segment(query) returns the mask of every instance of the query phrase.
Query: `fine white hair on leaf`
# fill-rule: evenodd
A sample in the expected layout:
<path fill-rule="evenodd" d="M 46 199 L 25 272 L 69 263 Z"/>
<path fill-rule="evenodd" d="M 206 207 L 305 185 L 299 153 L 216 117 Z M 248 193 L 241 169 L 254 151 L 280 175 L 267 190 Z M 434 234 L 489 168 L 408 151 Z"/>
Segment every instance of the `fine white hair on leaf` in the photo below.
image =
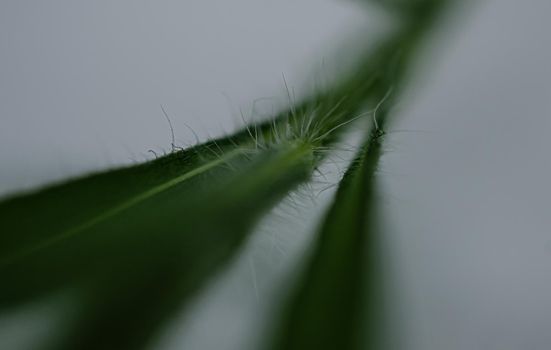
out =
<path fill-rule="evenodd" d="M 386 93 L 379 103 L 376 106 L 373 112 L 373 121 L 375 129 L 375 130 L 379 130 L 379 126 L 377 120 L 377 113 L 379 109 L 389 97 L 393 90 L 393 86 L 391 86 Z"/>

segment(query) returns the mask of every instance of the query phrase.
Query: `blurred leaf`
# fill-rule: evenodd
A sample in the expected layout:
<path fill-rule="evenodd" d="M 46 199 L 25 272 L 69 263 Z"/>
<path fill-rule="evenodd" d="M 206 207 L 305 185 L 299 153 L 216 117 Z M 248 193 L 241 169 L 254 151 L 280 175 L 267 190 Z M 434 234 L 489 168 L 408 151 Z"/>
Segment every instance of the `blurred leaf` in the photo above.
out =
<path fill-rule="evenodd" d="M 367 334 L 371 337 L 375 336 L 375 332 L 370 332 L 365 328 L 368 315 L 372 314 L 373 308 L 368 306 L 370 295 L 376 287 L 372 285 L 375 271 L 373 267 L 374 237 L 376 235 L 370 214 L 374 204 L 374 175 L 381 152 L 380 135 L 377 130 L 371 136 L 345 175 L 341 182 L 334 201 L 317 235 L 316 243 L 305 271 L 298 283 L 290 300 L 283 313 L 283 318 L 276 334 L 273 349 L 358 349 L 377 348 L 368 345 Z"/>
<path fill-rule="evenodd" d="M 81 287 L 84 306 L 77 315 L 72 328 L 59 344 L 53 344 L 52 349 L 94 349 L 119 348 L 128 349 L 143 348 L 164 322 L 183 305 L 187 297 L 201 285 L 237 249 L 261 214 L 295 186 L 308 178 L 312 165 L 312 149 L 302 145 L 294 145 L 277 150 L 262 152 L 262 157 L 257 157 L 234 176 L 230 174 L 228 181 L 222 181 L 206 192 L 200 191 L 192 202 L 181 203 L 183 188 L 163 193 L 128 216 L 124 215 L 108 225 L 100 232 L 104 242 L 116 234 L 121 244 L 109 247 L 102 255 L 97 275 L 88 278 Z M 99 238 L 87 236 L 81 242 L 73 243 L 80 251 L 78 255 L 86 254 Z"/>

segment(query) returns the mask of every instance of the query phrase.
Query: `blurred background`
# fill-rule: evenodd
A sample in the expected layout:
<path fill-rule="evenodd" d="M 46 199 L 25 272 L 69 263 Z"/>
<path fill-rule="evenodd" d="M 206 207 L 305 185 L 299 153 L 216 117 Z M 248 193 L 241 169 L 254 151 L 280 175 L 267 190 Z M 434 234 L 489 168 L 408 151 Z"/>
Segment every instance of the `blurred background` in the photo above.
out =
<path fill-rule="evenodd" d="M 549 349 L 551 345 L 551 159 L 551 29 L 549 0 L 480 0 L 466 1 L 432 39 L 401 102 L 395 107 L 396 121 L 391 128 L 381 166 L 381 202 L 387 226 L 385 248 L 389 300 L 392 308 L 388 338 L 395 349 Z M 178 144 L 184 146 L 209 137 L 219 136 L 243 126 L 240 111 L 248 118 L 254 105 L 259 115 L 284 106 L 287 97 L 282 74 L 298 97 L 308 93 L 314 84 L 330 78 L 351 51 L 342 47 L 361 34 L 364 40 L 388 27 L 386 16 L 375 6 L 370 12 L 351 1 L 326 0 L 136 1 L 3 0 L 0 4 L 0 190 L 1 196 L 80 174 L 151 159 L 148 150 L 170 150 L 170 130 L 159 106 L 164 106 L 173 122 Z M 297 214 L 283 203 L 261 224 L 237 259 L 211 282 L 158 343 L 161 349 L 238 349 L 255 348 L 280 297 L 281 287 L 300 263 L 300 256 L 311 242 L 312 227 L 332 194 L 328 191 L 312 199 L 302 195 L 303 208 Z M 0 319 L 0 349 L 30 349 L 54 328 L 57 318 L 46 303 Z M 337 179 L 339 170 L 327 168 L 328 175 Z"/>

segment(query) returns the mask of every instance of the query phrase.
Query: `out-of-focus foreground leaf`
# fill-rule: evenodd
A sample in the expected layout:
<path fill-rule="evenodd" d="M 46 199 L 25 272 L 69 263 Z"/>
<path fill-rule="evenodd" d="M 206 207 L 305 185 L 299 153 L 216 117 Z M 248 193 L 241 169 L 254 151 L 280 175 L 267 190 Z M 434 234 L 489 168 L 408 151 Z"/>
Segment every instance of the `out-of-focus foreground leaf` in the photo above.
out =
<path fill-rule="evenodd" d="M 371 215 L 374 203 L 374 174 L 381 151 L 379 130 L 375 130 L 341 181 L 336 197 L 317 235 L 316 243 L 305 271 L 284 310 L 281 323 L 276 331 L 275 340 L 269 347 L 275 349 L 363 349 L 372 348 L 373 332 L 366 328 L 373 310 L 369 302 L 377 286 L 373 285 L 375 274 L 379 272 L 374 269 L 376 247 L 374 246 L 375 234 Z"/>
<path fill-rule="evenodd" d="M 100 234 L 106 243 L 114 233 L 121 242 L 129 241 L 130 247 L 115 247 L 103 252 L 102 266 L 92 278 L 84 281 L 83 296 L 85 302 L 81 311 L 77 315 L 69 335 L 51 348 L 59 349 L 140 348 L 146 345 L 157 329 L 206 278 L 236 250 L 260 215 L 291 189 L 309 176 L 313 162 L 312 149 L 300 143 L 279 149 L 262 152 L 262 157 L 251 160 L 234 176 L 230 173 L 216 173 L 209 176 L 227 176 L 227 180 L 220 181 L 208 190 L 195 191 L 182 187 L 160 194 L 145 204 L 133 209 L 133 213 L 128 213 L 112 220 Z M 79 244 L 82 250 L 79 255 L 85 255 L 98 238 L 86 235 Z M 195 181 L 187 186 L 201 185 Z M 188 202 L 182 201 L 182 197 L 187 198 Z"/>

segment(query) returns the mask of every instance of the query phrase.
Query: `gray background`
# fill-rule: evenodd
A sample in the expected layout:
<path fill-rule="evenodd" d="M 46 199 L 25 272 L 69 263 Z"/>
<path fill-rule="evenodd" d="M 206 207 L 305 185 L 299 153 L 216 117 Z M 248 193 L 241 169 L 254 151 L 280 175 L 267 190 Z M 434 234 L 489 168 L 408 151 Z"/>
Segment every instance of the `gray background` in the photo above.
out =
<path fill-rule="evenodd" d="M 450 30 L 438 34 L 427 55 L 419 62 L 418 78 L 395 111 L 399 117 L 394 129 L 424 131 L 391 133 L 381 167 L 382 202 L 388 227 L 386 246 L 394 331 L 389 337 L 398 349 L 549 349 L 551 345 L 551 188 L 548 183 L 551 176 L 551 76 L 550 1 L 480 0 L 459 16 Z M 263 97 L 284 98 L 281 73 L 297 88 L 321 62 L 320 56 L 363 25 L 367 18 L 357 7 L 342 1 L 117 1 L 39 1 L 3 0 L 0 9 L 0 194 L 91 170 L 145 159 L 147 148 L 169 148 L 170 138 L 158 104 L 164 104 L 171 114 L 181 143 L 195 141 L 185 123 L 201 136 L 218 135 L 239 125 L 238 110 Z M 272 290 L 294 265 L 311 238 L 309 228 L 287 221 L 289 233 L 272 234 L 283 226 L 277 219 L 290 216 L 276 212 L 262 224 L 239 258 L 210 285 L 161 343 L 167 348 L 238 349 L 252 345 L 251 334 L 277 298 Z M 26 327 L 10 330 L 15 342 L 29 337 L 33 327 L 42 328 L 40 318 L 31 315 L 19 323 Z M 276 239 L 283 253 L 276 255 L 267 240 Z M 316 206 L 305 204 L 305 217 Z"/>
<path fill-rule="evenodd" d="M 322 53 L 365 21 L 365 14 L 352 4 L 323 0 L 290 1 L 225 0 L 147 1 L 1 0 L 0 5 L 0 142 L 0 194 L 91 170 L 144 159 L 148 149 L 170 148 L 170 133 L 159 106 L 163 104 L 172 117 L 179 143 L 189 143 L 195 140 L 187 125 L 203 138 L 228 132 L 242 124 L 239 109 L 249 110 L 254 99 L 284 97 L 283 72 L 291 84 L 298 84 L 309 75 L 304 73 L 322 65 Z"/>

